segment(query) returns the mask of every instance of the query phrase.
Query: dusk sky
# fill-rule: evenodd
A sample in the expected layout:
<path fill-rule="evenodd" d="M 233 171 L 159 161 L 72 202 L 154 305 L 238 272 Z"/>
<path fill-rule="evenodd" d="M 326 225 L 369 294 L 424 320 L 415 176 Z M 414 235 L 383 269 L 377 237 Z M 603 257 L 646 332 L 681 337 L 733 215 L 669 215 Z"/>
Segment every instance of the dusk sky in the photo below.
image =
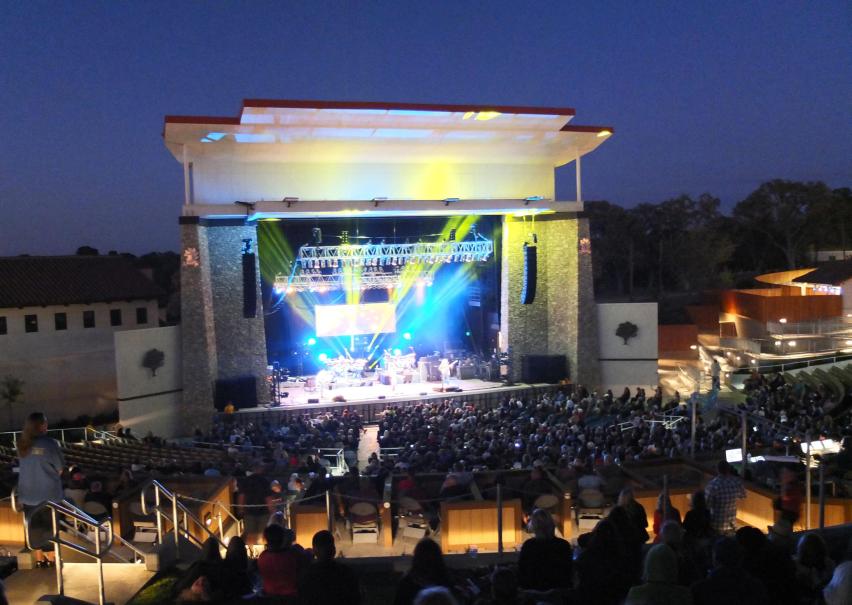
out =
<path fill-rule="evenodd" d="M 614 125 L 616 135 L 583 161 L 584 199 L 604 199 L 627 206 L 707 191 L 721 197 L 727 209 L 767 179 L 822 180 L 834 187 L 852 185 L 852 5 L 847 1 L 793 2 L 371 2 L 27 2 L 4 2 L 0 11 L 0 254 L 68 254 L 82 244 L 137 253 L 178 248 L 178 220 L 183 192 L 181 167 L 164 147 L 161 135 L 164 114 L 237 115 L 242 98 L 268 98 L 560 106 L 576 107 L 574 123 Z M 559 180 L 560 199 L 573 199 L 573 172 Z"/>

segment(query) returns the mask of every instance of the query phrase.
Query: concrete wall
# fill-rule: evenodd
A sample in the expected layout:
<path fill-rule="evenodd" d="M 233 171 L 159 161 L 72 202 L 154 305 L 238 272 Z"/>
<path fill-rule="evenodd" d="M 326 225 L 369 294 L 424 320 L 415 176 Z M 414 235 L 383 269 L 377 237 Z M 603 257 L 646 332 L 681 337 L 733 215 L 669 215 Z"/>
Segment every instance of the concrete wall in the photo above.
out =
<path fill-rule="evenodd" d="M 439 200 L 451 197 L 466 199 L 523 199 L 530 196 L 539 196 L 549 199 L 555 199 L 553 166 L 546 164 L 490 164 L 435 162 L 411 163 L 352 163 L 348 162 L 288 163 L 236 161 L 232 158 L 222 159 L 198 157 L 193 159 L 193 175 L 192 188 L 194 202 L 200 204 L 214 203 L 232 205 L 235 200 L 280 200 L 287 196 L 310 200 L 368 200 L 378 197 L 399 200 Z"/>
<path fill-rule="evenodd" d="M 534 225 L 518 218 L 505 217 L 503 227 L 501 313 L 501 347 L 509 350 L 512 361 L 512 379 L 521 379 L 522 359 L 524 355 L 567 355 L 569 378 L 575 383 L 594 387 L 599 381 L 596 317 L 594 303 L 590 243 L 588 239 L 588 221 L 573 214 L 555 214 L 537 218 Z M 531 230 L 536 234 L 538 263 L 536 296 L 532 305 L 522 305 L 520 300 L 523 278 L 523 245 Z"/>
<path fill-rule="evenodd" d="M 640 386 L 649 389 L 655 388 L 658 383 L 658 303 L 599 303 L 597 307 L 597 323 L 600 352 L 601 384 L 602 389 L 612 389 L 617 396 L 626 385 L 632 389 Z M 639 328 L 636 336 L 626 341 L 615 334 L 619 325 L 625 322 L 630 322 Z"/>
<path fill-rule="evenodd" d="M 122 426 L 132 428 L 134 433 L 141 438 L 149 431 L 161 437 L 171 437 L 179 434 L 179 416 L 182 386 L 181 341 L 180 326 L 167 327 L 128 331 L 115 334 L 115 362 L 119 418 Z M 154 373 L 141 364 L 145 355 L 151 348 L 164 352 L 163 366 Z"/>
<path fill-rule="evenodd" d="M 42 307 L 19 309 L 1 309 L 0 316 L 6 317 L 8 333 L 0 336 L 0 377 L 13 376 L 24 381 L 22 403 L 11 410 L 0 409 L 0 426 L 5 430 L 20 430 L 25 417 L 34 410 L 45 411 L 53 424 L 61 419 L 72 420 L 82 415 L 95 415 L 112 412 L 116 409 L 116 380 L 113 336 L 117 333 L 130 332 L 146 325 L 158 325 L 157 301 L 132 301 L 126 302 Z M 24 315 L 38 315 L 38 332 L 28 333 L 24 332 Z M 55 330 L 54 313 L 66 313 L 68 329 L 60 331 Z M 83 328 L 83 311 L 94 310 L 96 322 L 94 328 Z M 122 309 L 122 326 L 110 326 L 110 309 Z M 140 306 L 148 309 L 148 324 L 136 325 L 136 310 Z"/>

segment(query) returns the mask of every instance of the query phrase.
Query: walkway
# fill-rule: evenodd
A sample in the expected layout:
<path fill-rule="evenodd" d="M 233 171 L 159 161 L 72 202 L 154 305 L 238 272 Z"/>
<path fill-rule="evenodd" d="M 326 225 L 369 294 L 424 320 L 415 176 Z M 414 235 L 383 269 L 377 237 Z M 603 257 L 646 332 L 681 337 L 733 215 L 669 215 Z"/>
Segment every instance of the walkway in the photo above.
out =
<path fill-rule="evenodd" d="M 360 469 L 365 468 L 371 453 L 379 453 L 378 432 L 378 426 L 374 424 L 365 426 L 365 429 L 360 438 L 358 450 L 358 464 Z"/>

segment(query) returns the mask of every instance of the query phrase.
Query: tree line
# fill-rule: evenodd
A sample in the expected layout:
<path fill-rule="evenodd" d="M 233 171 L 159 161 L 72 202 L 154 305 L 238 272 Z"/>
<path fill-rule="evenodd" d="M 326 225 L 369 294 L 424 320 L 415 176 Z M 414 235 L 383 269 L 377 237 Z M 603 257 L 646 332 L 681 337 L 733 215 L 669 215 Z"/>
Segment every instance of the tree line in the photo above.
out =
<path fill-rule="evenodd" d="M 752 277 L 760 273 L 808 266 L 815 250 L 848 250 L 852 244 L 852 190 L 848 188 L 832 189 L 823 183 L 774 180 L 764 183 L 735 205 L 730 215 L 722 212 L 719 199 L 706 193 L 695 198 L 684 195 L 658 203 L 643 203 L 629 209 L 604 201 L 585 202 L 585 211 L 590 221 L 596 294 L 622 297 L 651 296 L 662 298 L 668 294 L 753 285 Z"/>

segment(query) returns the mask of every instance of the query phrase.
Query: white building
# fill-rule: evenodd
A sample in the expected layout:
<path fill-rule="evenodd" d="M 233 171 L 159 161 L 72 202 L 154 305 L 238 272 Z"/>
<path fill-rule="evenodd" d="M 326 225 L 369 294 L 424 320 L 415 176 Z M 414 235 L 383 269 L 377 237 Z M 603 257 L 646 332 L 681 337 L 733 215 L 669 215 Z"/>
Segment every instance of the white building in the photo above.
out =
<path fill-rule="evenodd" d="M 34 410 L 44 410 L 53 422 L 63 418 L 71 420 L 82 414 L 94 415 L 116 410 L 116 377 L 113 332 L 158 326 L 158 298 L 163 292 L 125 258 L 114 256 L 22 257 L 0 258 L 0 379 L 10 376 L 24 381 L 22 403 L 14 406 L 0 411 L 0 426 L 18 429 L 28 413 Z"/>

